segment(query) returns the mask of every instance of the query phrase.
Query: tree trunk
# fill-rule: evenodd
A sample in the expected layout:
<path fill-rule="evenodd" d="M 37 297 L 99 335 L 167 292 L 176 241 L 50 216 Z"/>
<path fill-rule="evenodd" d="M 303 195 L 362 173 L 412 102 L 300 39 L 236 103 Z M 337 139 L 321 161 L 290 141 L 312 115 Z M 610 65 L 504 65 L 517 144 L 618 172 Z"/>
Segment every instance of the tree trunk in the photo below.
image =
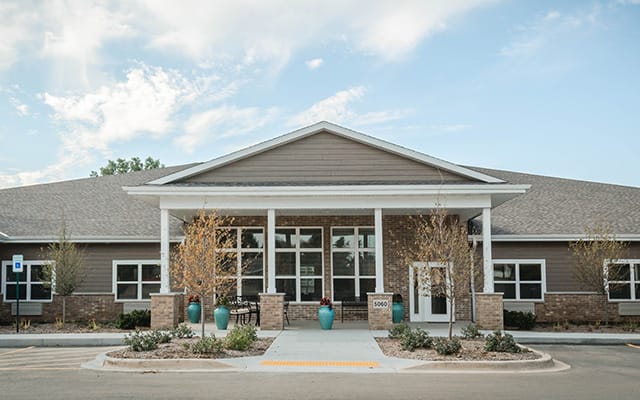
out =
<path fill-rule="evenodd" d="M 605 326 L 608 326 L 609 318 L 608 301 L 608 297 L 606 293 L 604 296 L 603 294 L 604 313 L 604 317 L 605 321 L 604 322 Z"/>
<path fill-rule="evenodd" d="M 448 326 L 448 337 L 450 341 L 452 338 L 453 318 L 454 309 L 455 301 L 455 297 L 452 297 L 450 301 L 449 319 Z"/>
<path fill-rule="evenodd" d="M 62 296 L 62 320 L 63 326 L 66 322 L 66 296 Z"/>
<path fill-rule="evenodd" d="M 202 297 L 201 318 L 201 338 L 204 339 L 205 335 L 205 308 L 204 297 Z"/>

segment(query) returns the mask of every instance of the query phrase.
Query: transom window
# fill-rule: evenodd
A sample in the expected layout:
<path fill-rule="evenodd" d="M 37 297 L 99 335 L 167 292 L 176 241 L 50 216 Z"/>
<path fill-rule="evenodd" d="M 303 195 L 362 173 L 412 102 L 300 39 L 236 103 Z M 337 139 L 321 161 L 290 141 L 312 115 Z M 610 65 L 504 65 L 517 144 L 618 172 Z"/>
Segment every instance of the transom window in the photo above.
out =
<path fill-rule="evenodd" d="M 131 301 L 150 300 L 150 293 L 157 293 L 160 291 L 161 269 L 159 260 L 115 260 L 113 263 L 114 285 L 113 289 L 117 301 Z"/>
<path fill-rule="evenodd" d="M 232 228 L 220 228 L 227 231 L 231 235 L 233 247 L 223 251 L 231 252 L 236 252 L 237 272 L 238 283 L 236 296 L 255 296 L 264 291 L 264 229 L 260 227 L 234 227 Z M 245 268 L 243 273 L 242 269 L 243 264 Z"/>
<path fill-rule="evenodd" d="M 494 276 L 494 291 L 504 293 L 503 298 L 506 300 L 543 300 L 544 292 L 546 288 L 545 281 L 545 260 L 493 260 Z"/>
<path fill-rule="evenodd" d="M 23 263 L 23 271 L 20 275 L 19 280 L 19 297 L 21 301 L 25 301 L 48 302 L 52 301 L 52 290 L 44 285 L 42 278 L 42 272 L 44 267 L 49 261 L 31 261 L 25 260 Z M 16 275 L 13 271 L 13 266 L 12 261 L 2 261 L 2 289 L 4 302 L 16 302 Z"/>
<path fill-rule="evenodd" d="M 323 295 L 323 232 L 321 228 L 277 228 L 275 236 L 276 257 L 276 288 L 278 292 L 286 293 L 288 299 L 298 302 L 311 301 L 319 301 Z"/>
<path fill-rule="evenodd" d="M 617 280 L 609 282 L 609 300 L 640 300 L 640 260 L 621 260 L 621 261 L 608 265 L 609 270 L 615 269 L 609 276 L 615 276 Z"/>
<path fill-rule="evenodd" d="M 333 287 L 333 294 L 334 300 L 339 301 L 345 298 L 352 298 L 357 295 L 362 299 L 366 299 L 366 293 L 375 291 L 375 231 L 373 227 L 332 227 L 331 244 Z"/>

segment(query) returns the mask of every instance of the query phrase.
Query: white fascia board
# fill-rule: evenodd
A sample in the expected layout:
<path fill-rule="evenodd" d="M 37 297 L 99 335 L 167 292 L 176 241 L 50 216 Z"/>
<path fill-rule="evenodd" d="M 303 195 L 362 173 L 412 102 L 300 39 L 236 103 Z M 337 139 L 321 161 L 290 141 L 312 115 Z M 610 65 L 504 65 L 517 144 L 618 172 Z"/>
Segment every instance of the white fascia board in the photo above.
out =
<path fill-rule="evenodd" d="M 492 242 L 564 242 L 582 240 L 587 239 L 585 235 L 581 234 L 526 234 L 520 235 L 512 234 L 514 235 L 506 234 L 495 234 L 491 236 Z M 614 234 L 617 241 L 640 241 L 640 234 Z M 481 235 L 469 235 L 470 240 L 475 237 L 478 241 L 482 241 Z"/>
<path fill-rule="evenodd" d="M 105 237 L 74 237 L 68 238 L 68 241 L 75 243 L 160 243 L 160 237 L 119 237 L 107 236 Z M 36 236 L 16 236 L 5 242 L 8 243 L 44 243 L 57 242 L 60 237 L 48 237 L 44 236 L 40 237 Z M 185 238 L 181 236 L 179 237 L 171 237 L 170 242 L 180 242 Z"/>
<path fill-rule="evenodd" d="M 363 185 L 299 186 L 144 186 L 122 187 L 129 195 L 140 196 L 209 196 L 213 195 L 232 196 L 299 196 L 303 197 L 312 196 L 320 196 L 325 197 L 345 195 L 384 195 L 391 196 L 414 195 L 430 195 L 499 194 L 523 194 L 529 189 L 530 185 L 503 184 L 495 185 L 480 184 L 476 185 L 454 184 L 450 185 Z"/>
<path fill-rule="evenodd" d="M 488 183 L 504 183 L 504 181 L 494 177 L 415 151 L 354 131 L 326 121 L 322 121 L 261 143 L 246 148 L 161 178 L 148 182 L 149 185 L 161 185 L 196 175 L 205 171 L 217 168 L 248 157 L 325 130 L 343 137 L 387 151 L 400 156 L 441 168 L 454 173 Z"/>

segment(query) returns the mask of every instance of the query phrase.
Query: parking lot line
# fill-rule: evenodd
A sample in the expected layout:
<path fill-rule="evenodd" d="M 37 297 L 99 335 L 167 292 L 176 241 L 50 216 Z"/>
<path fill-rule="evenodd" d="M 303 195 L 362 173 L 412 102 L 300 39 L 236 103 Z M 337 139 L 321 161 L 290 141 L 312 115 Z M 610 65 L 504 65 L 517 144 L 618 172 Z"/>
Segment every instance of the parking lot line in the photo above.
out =
<path fill-rule="evenodd" d="M 629 343 L 627 343 L 627 346 L 637 349 L 640 349 L 640 346 Z"/>
<path fill-rule="evenodd" d="M 28 346 L 30 347 L 23 348 L 5 352 L 4 353 L 0 353 L 0 357 L 7 356 L 5 355 L 13 354 L 24 351 L 29 350 L 34 348 L 36 346 Z"/>

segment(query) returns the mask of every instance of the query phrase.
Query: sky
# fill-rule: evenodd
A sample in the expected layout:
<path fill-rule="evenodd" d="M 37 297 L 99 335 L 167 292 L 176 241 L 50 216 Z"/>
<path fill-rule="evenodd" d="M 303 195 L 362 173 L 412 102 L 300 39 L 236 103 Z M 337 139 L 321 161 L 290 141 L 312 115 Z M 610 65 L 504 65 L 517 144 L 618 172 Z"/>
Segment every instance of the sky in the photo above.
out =
<path fill-rule="evenodd" d="M 0 188 L 87 177 L 110 159 L 152 156 L 167 165 L 206 161 L 321 120 L 325 120 L 453 163 L 640 187 L 640 0 L 560 1 L 531 0 L 331 1 L 196 1 L 192 0 L 54 1 L 1 0 L 0 11 Z"/>

